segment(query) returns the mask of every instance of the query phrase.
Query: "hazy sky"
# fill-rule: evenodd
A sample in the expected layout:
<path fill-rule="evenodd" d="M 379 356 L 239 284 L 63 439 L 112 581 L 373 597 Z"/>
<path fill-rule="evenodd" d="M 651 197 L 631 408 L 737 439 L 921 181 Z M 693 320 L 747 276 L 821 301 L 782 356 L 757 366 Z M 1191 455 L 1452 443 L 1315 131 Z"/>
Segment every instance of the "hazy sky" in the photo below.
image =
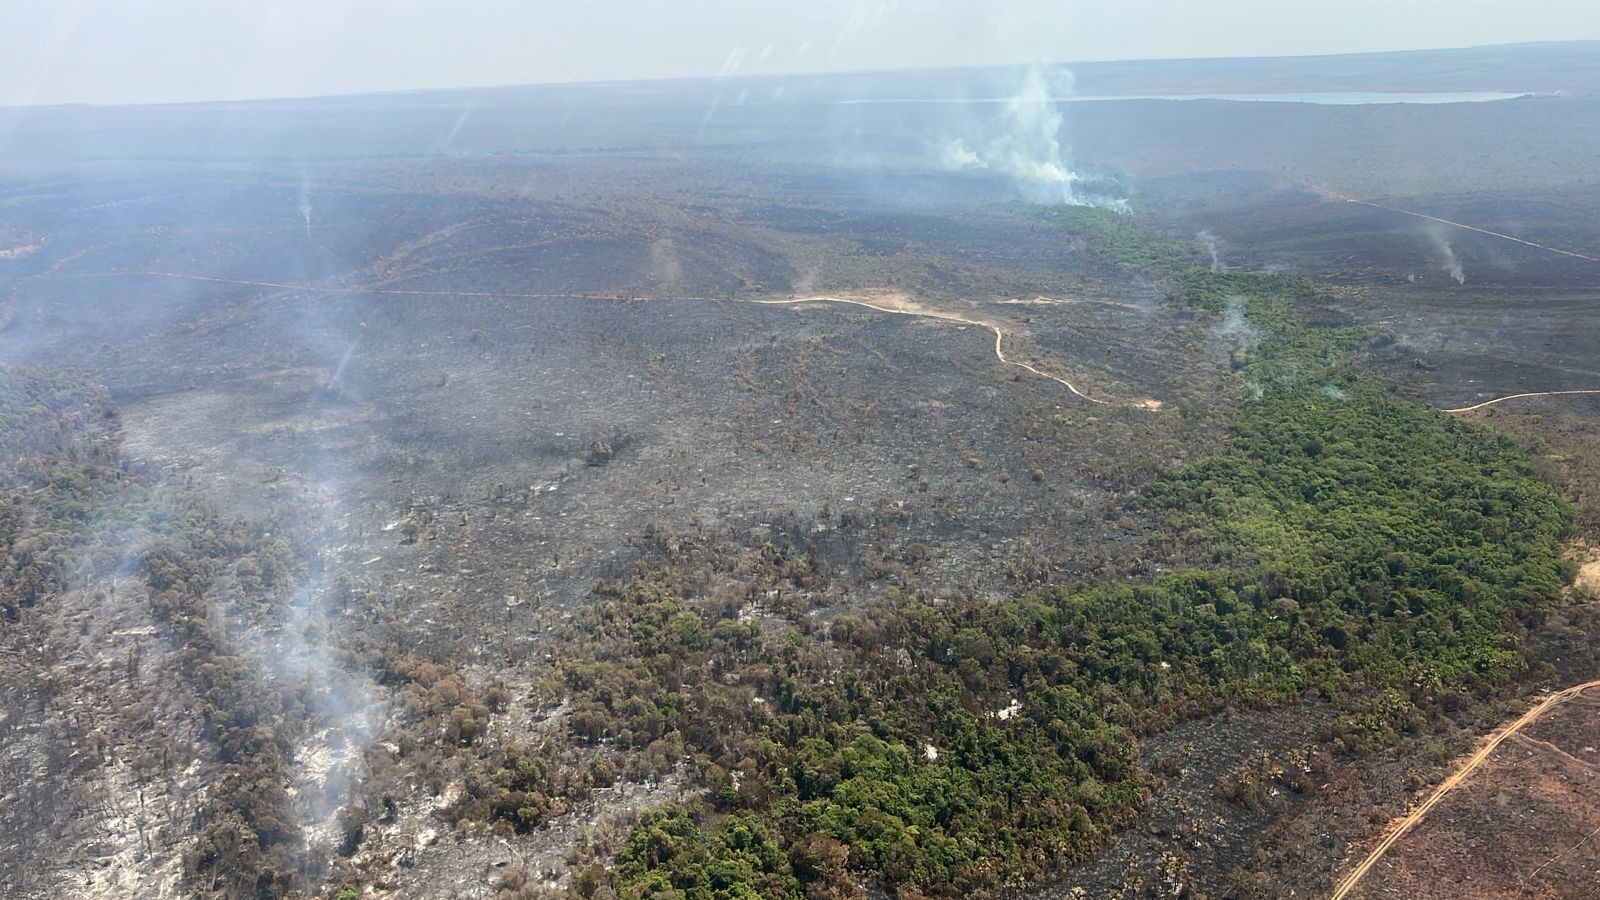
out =
<path fill-rule="evenodd" d="M 296 96 L 413 88 L 744 73 L 822 71 L 989 63 L 1319 53 L 1600 37 L 1600 10 L 1593 0 L 956 0 L 865 2 L 850 0 L 219 0 L 0 0 L 0 105 L 72 102 L 134 102 Z"/>

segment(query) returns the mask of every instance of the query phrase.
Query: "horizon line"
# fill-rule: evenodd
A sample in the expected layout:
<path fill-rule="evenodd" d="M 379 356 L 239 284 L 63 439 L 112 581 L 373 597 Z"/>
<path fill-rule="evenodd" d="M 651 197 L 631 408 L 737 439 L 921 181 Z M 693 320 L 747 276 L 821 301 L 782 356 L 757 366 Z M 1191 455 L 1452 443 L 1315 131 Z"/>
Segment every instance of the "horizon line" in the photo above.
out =
<path fill-rule="evenodd" d="M 1265 54 L 1242 56 L 1201 56 L 1137 57 L 1049 61 L 1034 63 L 1002 62 L 985 64 L 892 66 L 878 69 L 844 69 L 720 75 L 671 75 L 615 79 L 579 79 L 440 86 L 418 86 L 359 91 L 339 91 L 323 94 L 294 94 L 184 100 L 159 100 L 131 102 L 62 101 L 53 103 L 0 105 L 0 112 L 85 109 L 103 110 L 242 105 L 390 97 L 451 92 L 509 90 L 528 88 L 602 88 L 635 85 L 656 85 L 727 81 L 754 81 L 801 78 L 839 78 L 864 75 L 946 71 L 950 72 L 1000 70 L 1035 66 L 1068 67 L 1175 62 L 1212 62 L 1258 60 L 1306 60 L 1350 57 L 1479 51 L 1500 48 L 1524 48 L 1557 45 L 1600 44 L 1600 38 L 1575 38 L 1387 50 L 1363 50 L 1316 53 Z"/>

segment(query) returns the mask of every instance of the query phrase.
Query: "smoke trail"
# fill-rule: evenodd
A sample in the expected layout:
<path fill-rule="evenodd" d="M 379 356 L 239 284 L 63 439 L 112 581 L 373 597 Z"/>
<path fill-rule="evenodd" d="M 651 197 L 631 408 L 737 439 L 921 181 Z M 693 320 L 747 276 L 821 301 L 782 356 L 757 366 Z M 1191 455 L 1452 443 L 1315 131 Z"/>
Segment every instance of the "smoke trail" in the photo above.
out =
<path fill-rule="evenodd" d="M 310 196 L 310 182 L 308 173 L 302 169 L 299 190 L 298 209 L 304 221 L 306 234 L 308 238 L 311 233 L 312 206 Z"/>
<path fill-rule="evenodd" d="M 1440 257 L 1442 269 L 1459 285 L 1465 283 L 1464 269 L 1450 242 L 1445 236 L 1443 228 L 1435 226 L 1427 229 L 1428 235 L 1434 249 Z"/>
<path fill-rule="evenodd" d="M 1217 238 L 1208 230 L 1202 230 L 1196 234 L 1196 240 L 1205 248 L 1209 255 L 1211 272 L 1220 272 L 1224 268 L 1221 261 Z"/>
<path fill-rule="evenodd" d="M 336 651 L 340 630 L 350 626 L 344 611 L 356 587 L 345 568 L 351 537 L 347 512 L 344 464 L 338 454 L 319 442 L 312 442 L 303 458 L 306 494 L 297 522 L 306 550 L 306 571 L 291 598 L 284 625 L 256 650 L 284 682 L 302 686 L 312 728 L 296 742 L 290 797 L 312 861 L 336 840 L 336 812 L 350 800 L 363 774 L 363 760 L 384 713 L 365 672 L 342 661 Z M 319 418 L 338 417 L 349 399 L 359 395 L 359 340 L 346 328 L 319 318 L 305 323 L 305 341 L 329 372 L 324 391 L 313 391 L 307 398 L 312 414 Z"/>
<path fill-rule="evenodd" d="M 1246 320 L 1244 299 L 1238 296 L 1227 297 L 1223 321 L 1213 328 L 1213 338 L 1236 351 L 1246 351 L 1254 349 L 1260 339 L 1260 331 Z"/>
<path fill-rule="evenodd" d="M 676 246 L 671 237 L 654 240 L 650 246 L 650 275 L 657 284 L 666 285 L 677 285 L 682 279 L 683 269 Z"/>
<path fill-rule="evenodd" d="M 377 701 L 364 677 L 341 666 L 331 643 L 332 609 L 342 588 L 327 577 L 328 560 L 314 557 L 312 581 L 295 592 L 290 605 L 288 621 L 275 642 L 257 651 L 286 683 L 300 686 L 313 729 L 297 742 L 290 795 L 309 850 L 318 855 L 334 840 L 335 813 L 350 800 L 360 779 L 365 752 L 375 733 Z"/>

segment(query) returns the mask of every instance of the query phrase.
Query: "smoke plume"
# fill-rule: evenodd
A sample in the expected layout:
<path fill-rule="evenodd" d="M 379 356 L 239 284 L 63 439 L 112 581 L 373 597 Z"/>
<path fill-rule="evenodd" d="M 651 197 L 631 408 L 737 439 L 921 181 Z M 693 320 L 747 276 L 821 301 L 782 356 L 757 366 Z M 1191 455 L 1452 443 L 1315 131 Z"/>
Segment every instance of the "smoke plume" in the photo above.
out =
<path fill-rule="evenodd" d="M 1464 269 L 1461 261 L 1456 254 L 1442 227 L 1428 227 L 1427 232 L 1433 247 L 1439 258 L 1442 269 L 1458 284 L 1465 284 L 1465 278 Z"/>
<path fill-rule="evenodd" d="M 364 755 L 383 716 L 366 673 L 341 660 L 336 648 L 340 629 L 350 627 L 344 612 L 355 585 L 347 567 L 353 546 L 343 457 L 326 446 L 313 441 L 300 459 L 306 487 L 295 525 L 306 546 L 306 570 L 289 603 L 283 627 L 256 644 L 256 651 L 286 684 L 298 685 L 311 726 L 295 745 L 295 777 L 289 793 L 309 849 L 334 841 L 337 810 L 350 800 L 361 777 Z M 349 323 L 330 313 L 309 316 L 303 324 L 305 345 L 329 375 L 320 391 L 308 383 L 307 410 L 319 421 L 339 421 L 360 396 L 360 343 Z"/>
<path fill-rule="evenodd" d="M 989 170 L 1008 177 L 1023 196 L 1035 202 L 1076 205 L 1125 206 L 1125 200 L 1097 196 L 1083 189 L 1082 176 L 1073 167 L 1070 151 L 1059 138 L 1064 123 L 1056 97 L 1073 91 L 1070 72 L 1033 68 L 1028 70 L 1018 91 L 1002 103 L 1000 115 L 986 124 L 984 136 L 969 138 L 947 138 L 936 147 L 939 166 L 947 170 Z M 1062 83 L 1052 90 L 1051 76 Z"/>
<path fill-rule="evenodd" d="M 1231 296 L 1227 298 L 1223 321 L 1213 328 L 1213 338 L 1233 350 L 1238 351 L 1248 351 L 1254 349 L 1260 340 L 1260 331 L 1245 318 L 1246 307 L 1242 297 Z"/>
<path fill-rule="evenodd" d="M 309 176 L 306 172 L 302 171 L 300 180 L 298 206 L 299 211 L 304 221 L 306 234 L 309 238 L 311 231 L 312 206 L 310 196 L 310 183 Z"/>
<path fill-rule="evenodd" d="M 1212 272 L 1220 272 L 1224 268 L 1220 256 L 1218 242 L 1214 234 L 1207 230 L 1202 230 L 1196 234 L 1196 239 L 1209 254 L 1210 268 Z"/>

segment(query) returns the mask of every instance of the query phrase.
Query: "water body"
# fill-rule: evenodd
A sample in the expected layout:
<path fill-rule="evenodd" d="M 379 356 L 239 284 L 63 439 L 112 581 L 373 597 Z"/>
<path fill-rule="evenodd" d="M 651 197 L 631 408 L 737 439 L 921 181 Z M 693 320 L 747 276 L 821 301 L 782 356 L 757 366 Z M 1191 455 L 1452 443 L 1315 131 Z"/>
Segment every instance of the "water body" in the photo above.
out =
<path fill-rule="evenodd" d="M 1327 105 L 1435 104 L 1500 101 L 1525 97 L 1530 94 L 1485 91 L 1441 92 L 1369 92 L 1334 91 L 1328 92 L 1164 94 L 1118 95 L 1078 95 L 1051 97 L 1050 101 L 1056 103 L 1139 101 L 1182 101 L 1205 100 L 1243 102 L 1270 102 Z M 997 97 L 993 98 L 867 98 L 836 101 L 840 105 L 906 104 L 1001 104 L 1011 102 L 1012 98 Z"/>

